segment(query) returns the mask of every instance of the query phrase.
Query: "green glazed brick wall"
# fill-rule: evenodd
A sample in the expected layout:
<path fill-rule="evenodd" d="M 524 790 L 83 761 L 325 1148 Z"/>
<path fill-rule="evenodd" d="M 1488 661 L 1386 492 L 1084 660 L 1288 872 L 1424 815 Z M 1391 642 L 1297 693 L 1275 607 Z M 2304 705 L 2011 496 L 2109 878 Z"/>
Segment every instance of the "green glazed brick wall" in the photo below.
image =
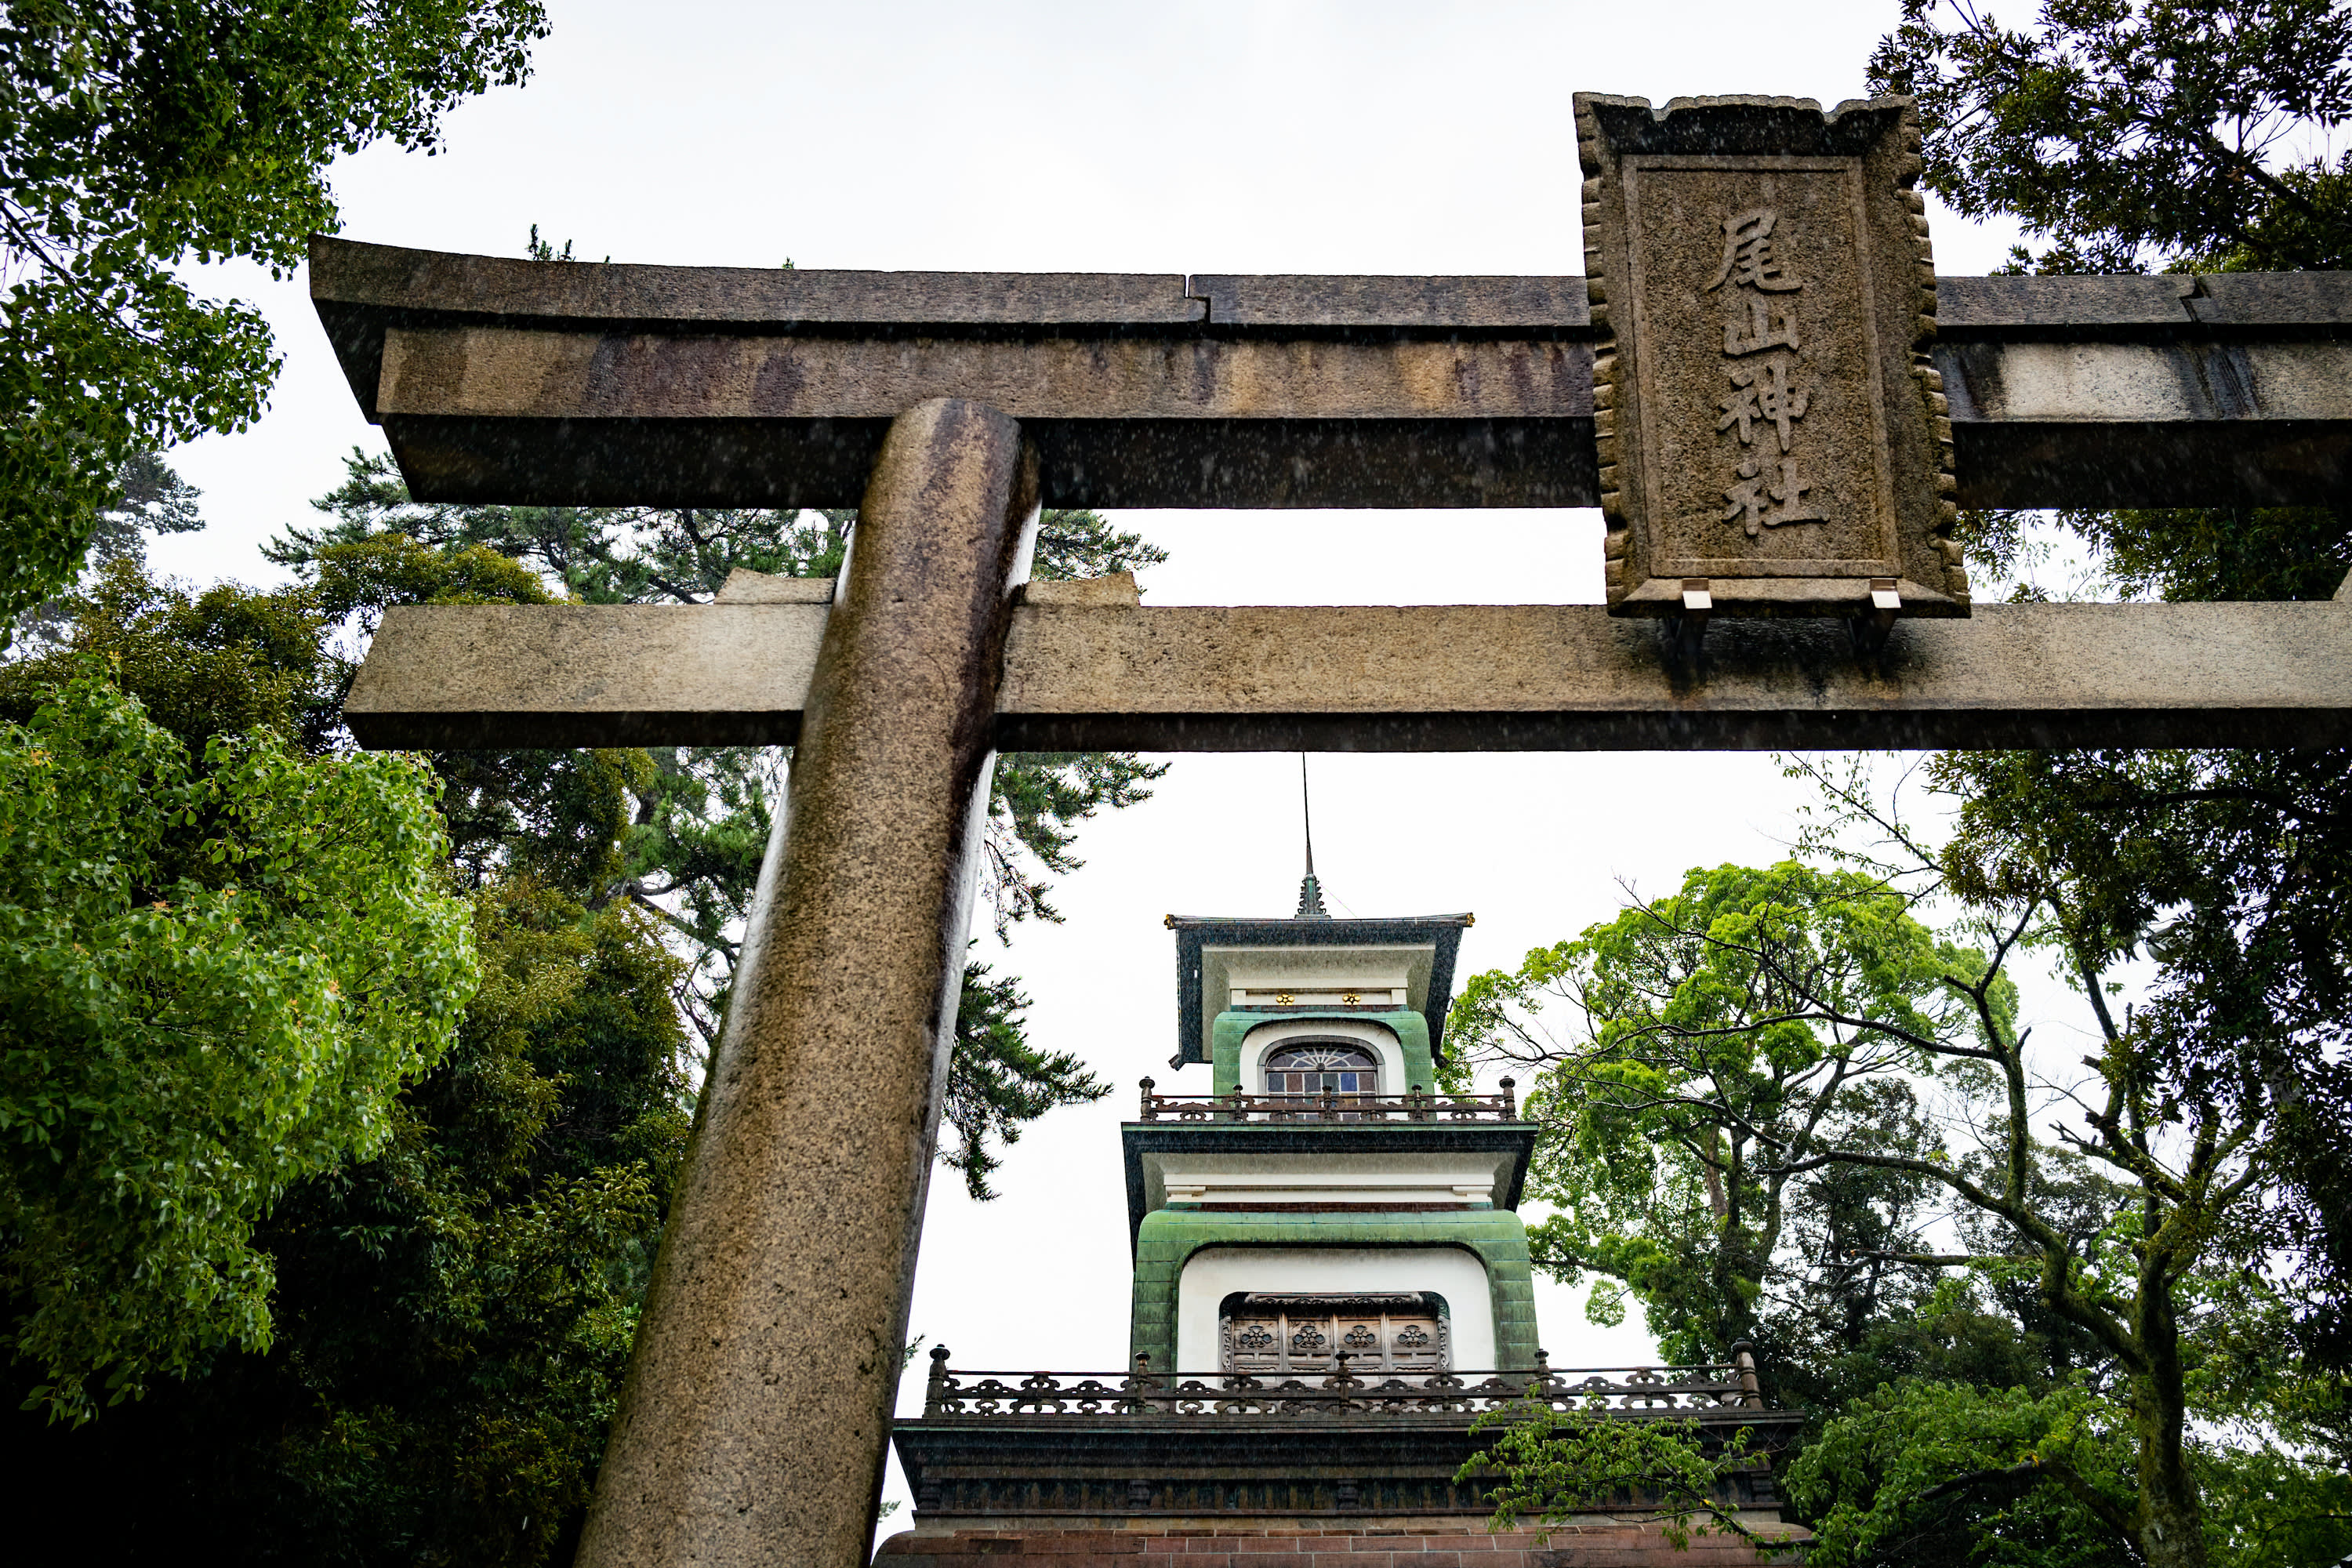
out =
<path fill-rule="evenodd" d="M 1213 1093 L 1223 1095 L 1244 1087 L 1248 1093 L 1264 1093 L 1263 1084 L 1241 1085 L 1242 1040 L 1251 1030 L 1272 1022 L 1293 1022 L 1328 1018 L 1376 1024 L 1396 1036 L 1403 1059 L 1407 1081 L 1402 1084 L 1381 1086 L 1382 1094 L 1402 1094 L 1416 1085 L 1426 1091 L 1435 1087 L 1427 1022 L 1421 1014 L 1406 1009 L 1371 1013 L 1360 1010 L 1258 1012 L 1221 1011 L 1212 1024 Z"/>
<path fill-rule="evenodd" d="M 1156 1371 L 1191 1373 L 1215 1369 L 1174 1367 L 1178 1284 L 1186 1261 L 1201 1247 L 1217 1246 L 1379 1247 L 1450 1246 L 1470 1250 L 1483 1261 L 1489 1282 L 1496 1352 L 1505 1370 L 1532 1369 L 1538 1346 L 1528 1250 L 1523 1224 L 1515 1213 L 1504 1210 L 1366 1213 L 1230 1212 L 1164 1207 L 1143 1216 L 1137 1242 L 1129 1355 L 1149 1354 Z"/>

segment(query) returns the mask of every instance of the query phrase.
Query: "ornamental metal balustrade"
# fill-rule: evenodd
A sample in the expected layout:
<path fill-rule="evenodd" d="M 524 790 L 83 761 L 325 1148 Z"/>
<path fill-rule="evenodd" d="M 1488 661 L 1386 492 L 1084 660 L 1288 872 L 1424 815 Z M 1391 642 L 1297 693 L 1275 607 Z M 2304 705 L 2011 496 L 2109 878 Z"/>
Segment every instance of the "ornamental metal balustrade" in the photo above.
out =
<path fill-rule="evenodd" d="M 1424 1091 L 1417 1086 L 1402 1095 L 1385 1096 L 1328 1089 L 1311 1095 L 1251 1095 L 1238 1089 L 1223 1095 L 1164 1095 L 1154 1092 L 1154 1079 L 1141 1079 L 1140 1120 L 1146 1121 L 1287 1121 L 1412 1122 L 1511 1121 L 1519 1120 L 1515 1099 L 1515 1079 L 1502 1079 L 1496 1095 L 1451 1094 Z"/>
<path fill-rule="evenodd" d="M 1160 1374 L 1151 1372 L 1149 1355 L 1139 1355 L 1129 1373 L 986 1372 L 950 1369 L 946 1347 L 933 1349 L 923 1416 L 1017 1420 L 1112 1416 L 1151 1418 L 1285 1416 L 1363 1417 L 1467 1415 L 1514 1407 L 1625 1415 L 1679 1415 L 1763 1409 L 1752 1355 L 1743 1349 L 1733 1363 L 1680 1366 L 1554 1370 L 1540 1352 L 1533 1370 L 1437 1373 L 1384 1377 L 1376 1382 L 1349 1375 L 1342 1352 L 1338 1372 L 1319 1379 L 1291 1377 L 1276 1381 L 1236 1373 Z"/>

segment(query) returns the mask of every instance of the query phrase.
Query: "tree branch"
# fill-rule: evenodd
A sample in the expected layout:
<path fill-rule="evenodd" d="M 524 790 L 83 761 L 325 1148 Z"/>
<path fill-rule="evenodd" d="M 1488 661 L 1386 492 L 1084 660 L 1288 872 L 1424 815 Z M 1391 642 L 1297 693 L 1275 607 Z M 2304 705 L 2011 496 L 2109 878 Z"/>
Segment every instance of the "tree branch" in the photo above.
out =
<path fill-rule="evenodd" d="M 2128 1517 L 2120 1507 L 2097 1489 L 2069 1465 L 2031 1455 L 2012 1467 L 1975 1470 L 1948 1479 L 1917 1495 L 1914 1505 L 1922 1505 L 1958 1492 L 2000 1481 L 2025 1480 L 2029 1486 L 2045 1479 L 2055 1480 L 2071 1492 L 2137 1556 L 2137 1547 Z"/>

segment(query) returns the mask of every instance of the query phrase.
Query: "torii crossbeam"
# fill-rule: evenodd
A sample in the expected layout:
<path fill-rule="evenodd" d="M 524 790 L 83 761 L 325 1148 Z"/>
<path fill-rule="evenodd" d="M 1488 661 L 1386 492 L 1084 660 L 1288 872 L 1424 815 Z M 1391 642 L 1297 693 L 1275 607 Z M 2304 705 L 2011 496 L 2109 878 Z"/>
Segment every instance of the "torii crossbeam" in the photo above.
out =
<path fill-rule="evenodd" d="M 1919 535 L 1793 563 L 1838 526 L 1830 462 L 1870 479 L 1869 418 L 1895 443 L 1894 510 L 1930 521 L 1938 504 L 2152 506 L 2338 501 L 2352 464 L 2352 275 L 1938 279 L 1914 246 L 1904 106 L 1721 100 L 1775 147 L 1675 146 L 1675 107 L 1580 99 L 1589 237 L 1606 290 L 1575 278 L 1350 278 L 859 273 L 531 263 L 314 241 L 311 291 L 355 395 L 424 501 L 861 508 L 843 583 L 742 582 L 709 606 L 426 607 L 388 613 L 346 709 L 363 744 L 457 746 L 772 742 L 798 748 L 579 1560 L 594 1567 L 863 1561 L 878 1492 L 994 751 L 2338 744 L 2352 739 L 2352 604 L 1970 606 Z M 1605 507 L 1612 521 L 1612 606 L 1147 609 L 1108 586 L 1024 584 L 1039 507 Z M 1720 621 L 1693 657 L 1713 586 L 1717 607 L 1829 618 Z M 1691 577 L 1675 550 L 1740 558 Z M 1706 220 L 1654 222 L 1660 190 Z M 1672 485 L 1724 512 L 1673 512 Z M 1679 634 L 1625 616 L 1680 613 Z"/>
<path fill-rule="evenodd" d="M 382 426 L 419 500 L 541 504 L 855 506 L 894 415 L 931 397 L 966 397 L 1013 416 L 1037 453 L 1045 504 L 1140 507 L 1591 506 L 1598 503 L 1584 279 L 908 274 L 537 264 L 319 240 L 311 289 L 362 408 Z M 1706 748 L 2335 743 L 2352 732 L 2352 610 L 2330 605 L 1978 605 L 1969 625 L 1911 624 L 1864 662 L 1836 625 L 1732 622 L 1711 634 L 1704 680 L 1664 658 L 1649 630 L 1590 606 L 1157 609 L 1064 600 L 1015 609 L 995 743 L 1007 750 Z M 1959 500 L 1982 506 L 2294 504 L 2352 494 L 2352 274 L 1948 279 L 1935 360 L 1950 392 Z M 804 584 L 799 601 L 683 606 L 394 610 L 349 705 L 355 733 L 372 746 L 793 742 L 831 595 Z"/>

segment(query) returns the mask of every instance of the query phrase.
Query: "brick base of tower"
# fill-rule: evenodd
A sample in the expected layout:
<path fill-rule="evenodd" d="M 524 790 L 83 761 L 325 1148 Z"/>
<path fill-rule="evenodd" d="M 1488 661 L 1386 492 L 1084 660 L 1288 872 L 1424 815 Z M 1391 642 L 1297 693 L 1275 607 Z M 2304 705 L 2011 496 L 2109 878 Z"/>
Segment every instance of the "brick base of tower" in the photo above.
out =
<path fill-rule="evenodd" d="M 1044 1568 L 1733 1568 L 1790 1560 L 1785 1553 L 1763 1554 L 1735 1536 L 1693 1536 L 1687 1550 L 1676 1550 L 1656 1525 L 1588 1524 L 1558 1526 L 1548 1532 L 1488 1533 L 1486 1530 L 1251 1528 L 1236 1524 L 1207 1528 L 1169 1528 L 1155 1521 L 1135 1520 L 1128 1529 L 1090 1531 L 1003 1530 L 910 1531 L 887 1539 L 876 1556 L 877 1568 L 1004 1568 L 1008 1559 L 1026 1559 Z M 1810 1532 L 1776 1522 L 1759 1531 L 1769 1537 L 1802 1542 Z"/>
<path fill-rule="evenodd" d="M 1621 1497 L 1617 1508 L 1578 1516 L 1547 1532 L 1489 1533 L 1491 1484 L 1460 1479 L 1494 1439 L 1465 1413 L 1361 1410 L 1323 1416 L 1197 1414 L 1022 1415 L 1003 1410 L 899 1420 L 892 1435 L 914 1499 L 913 1528 L 883 1542 L 876 1562 L 901 1568 L 961 1568 L 982 1557 L 1026 1557 L 1047 1568 L 1565 1568 L 1584 1563 L 1721 1568 L 1789 1559 L 1759 1552 L 1737 1536 L 1694 1534 L 1688 1552 L 1669 1547 L 1654 1500 Z M 1705 1447 L 1718 1459 L 1735 1440 L 1751 1449 L 1718 1475 L 1715 1503 L 1759 1538 L 1803 1542 L 1810 1532 L 1784 1522 L 1768 1454 L 1783 1447 L 1803 1414 L 1718 1404 L 1667 1411 L 1695 1426 Z M 997 1390 L 988 1403 L 1056 1396 Z"/>

